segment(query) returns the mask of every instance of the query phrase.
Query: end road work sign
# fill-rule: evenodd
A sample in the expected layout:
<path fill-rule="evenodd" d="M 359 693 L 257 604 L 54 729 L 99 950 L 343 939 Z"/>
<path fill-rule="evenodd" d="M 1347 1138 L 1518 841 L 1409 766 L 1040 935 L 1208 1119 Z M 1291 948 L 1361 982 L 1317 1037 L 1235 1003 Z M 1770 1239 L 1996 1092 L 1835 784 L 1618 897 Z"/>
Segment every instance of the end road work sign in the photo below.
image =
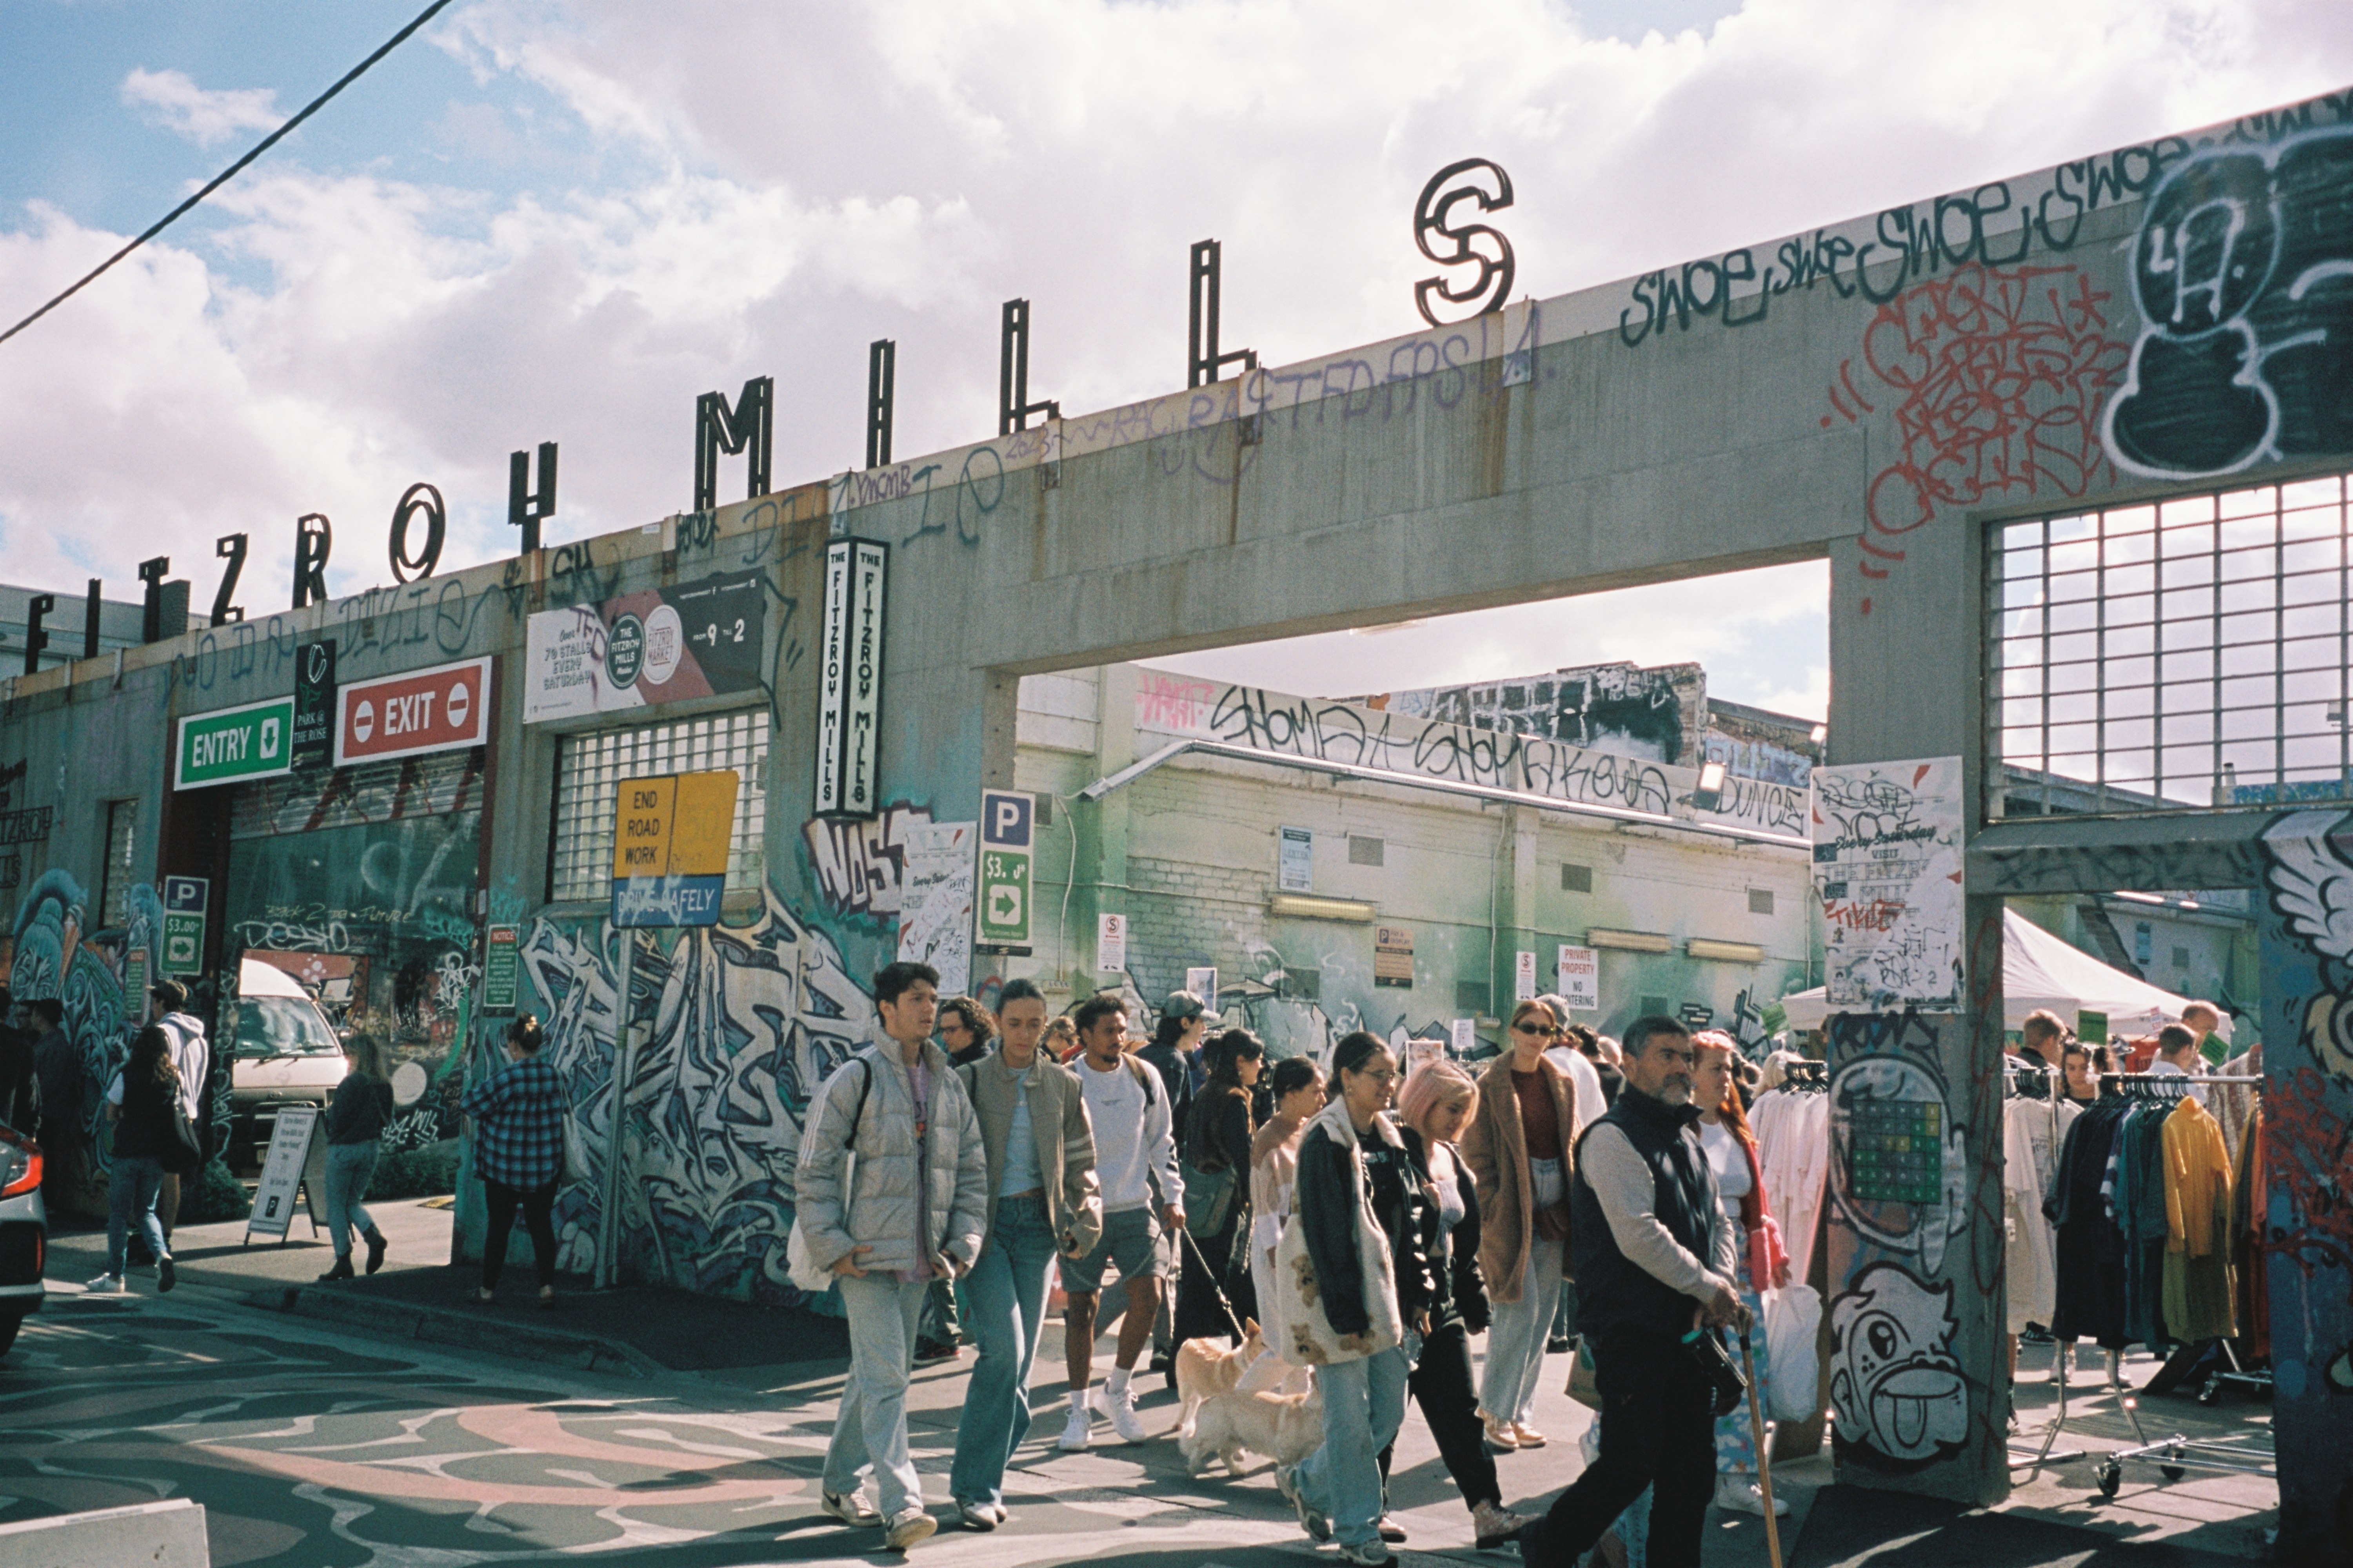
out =
<path fill-rule="evenodd" d="M 292 695 L 185 718 L 179 721 L 174 789 L 186 789 L 284 774 L 292 771 L 292 733 L 295 701 Z"/>
<path fill-rule="evenodd" d="M 619 927 L 712 926 L 718 921 L 729 856 L 739 778 L 733 770 L 628 779 L 619 784 L 613 875 L 613 923 Z"/>

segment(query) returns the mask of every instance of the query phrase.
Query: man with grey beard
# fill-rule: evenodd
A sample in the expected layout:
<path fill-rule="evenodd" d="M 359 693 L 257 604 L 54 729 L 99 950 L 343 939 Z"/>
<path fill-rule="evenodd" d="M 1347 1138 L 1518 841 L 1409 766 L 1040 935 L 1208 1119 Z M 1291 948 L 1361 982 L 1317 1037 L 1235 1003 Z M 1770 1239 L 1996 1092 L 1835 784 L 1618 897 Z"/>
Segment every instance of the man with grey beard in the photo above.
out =
<path fill-rule="evenodd" d="M 1746 1315 L 1735 1286 L 1738 1237 L 1724 1209 L 1696 1130 L 1700 1112 L 1691 1102 L 1696 1053 L 1687 1029 L 1672 1018 L 1648 1016 L 1630 1024 L 1624 1036 L 1624 1088 L 1609 1111 L 1590 1123 L 1577 1142 L 1570 1183 L 1572 1273 L 1578 1285 L 1578 1330 L 1590 1348 L 1602 1402 L 1599 1458 L 1517 1538 L 1526 1563 L 1566 1568 L 1577 1562 L 1647 1486 L 1653 1489 L 1647 1559 L 1652 1568 L 1698 1568 L 1706 1509 L 1715 1486 L 1713 1388 L 1705 1371 L 1683 1341 L 1685 1331 L 1742 1325 Z"/>

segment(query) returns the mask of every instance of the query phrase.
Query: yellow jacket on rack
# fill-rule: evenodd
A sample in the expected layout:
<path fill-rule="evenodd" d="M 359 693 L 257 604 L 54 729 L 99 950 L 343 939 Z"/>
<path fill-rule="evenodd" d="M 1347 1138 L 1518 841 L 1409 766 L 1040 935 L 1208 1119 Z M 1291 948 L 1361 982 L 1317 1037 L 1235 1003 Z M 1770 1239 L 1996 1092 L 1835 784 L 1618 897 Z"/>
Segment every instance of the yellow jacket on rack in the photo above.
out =
<path fill-rule="evenodd" d="M 2168 1116 L 2161 1132 L 2168 1235 L 2164 1264 L 2162 1309 L 2165 1326 L 2173 1337 L 2188 1343 L 2235 1336 L 2230 1253 L 2231 1178 L 2229 1159 L 2220 1124 L 2196 1098 L 2186 1096 Z"/>

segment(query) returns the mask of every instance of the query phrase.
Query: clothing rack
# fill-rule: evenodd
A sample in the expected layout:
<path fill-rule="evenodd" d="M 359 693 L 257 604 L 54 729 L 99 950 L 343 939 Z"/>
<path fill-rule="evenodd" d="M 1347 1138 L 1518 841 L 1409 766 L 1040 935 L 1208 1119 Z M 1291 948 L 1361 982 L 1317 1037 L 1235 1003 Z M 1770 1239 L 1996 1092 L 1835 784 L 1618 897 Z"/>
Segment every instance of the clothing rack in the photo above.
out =
<path fill-rule="evenodd" d="M 2057 1386 L 2056 1415 L 2039 1449 L 2030 1449 L 2016 1444 L 2008 1445 L 2010 1469 L 2033 1469 L 2048 1464 L 2059 1464 L 2084 1458 L 2082 1448 L 2053 1449 L 2065 1420 L 2069 1346 L 2054 1338 L 2054 1375 Z M 2054 1161 L 2060 1145 L 2058 1110 L 2064 1100 L 2060 1071 L 2047 1066 L 2031 1067 L 2007 1058 L 2004 1064 L 2006 1097 L 2048 1101 Z"/>
<path fill-rule="evenodd" d="M 2120 1352 L 2108 1351 L 2107 1388 L 2130 1423 L 2138 1444 L 2106 1453 L 2096 1472 L 2096 1485 L 2105 1499 L 2117 1495 L 2126 1463 L 2154 1463 L 2166 1481 L 2179 1481 L 2190 1469 L 2268 1477 L 2276 1476 L 2275 1447 L 2259 1446 L 2253 1433 L 2217 1438 L 2190 1438 L 2179 1433 L 2153 1442 L 2138 1419 L 2137 1394 L 2122 1383 Z M 2118 1073 L 2101 1076 L 2102 1099 L 2107 1098 L 2112 1087 L 2119 1094 L 2163 1100 L 2181 1099 L 2188 1090 L 2200 1085 L 2250 1085 L 2260 1095 L 2263 1075 L 2191 1075 L 2178 1073 Z M 2045 1445 L 2054 1440 L 2065 1418 L 2064 1373 L 2070 1342 L 2054 1342 L 2060 1382 L 2059 1412 Z M 2221 1347 L 2232 1371 L 2215 1377 L 2254 1383 L 2262 1377 L 2241 1368 L 2228 1341 Z M 2147 1093 L 2162 1087 L 2168 1093 Z"/>
<path fill-rule="evenodd" d="M 1778 1088 L 1789 1092 L 1826 1092 L 1830 1082 L 1828 1062 L 1810 1059 L 1796 1059 L 1784 1064 L 1784 1079 Z"/>

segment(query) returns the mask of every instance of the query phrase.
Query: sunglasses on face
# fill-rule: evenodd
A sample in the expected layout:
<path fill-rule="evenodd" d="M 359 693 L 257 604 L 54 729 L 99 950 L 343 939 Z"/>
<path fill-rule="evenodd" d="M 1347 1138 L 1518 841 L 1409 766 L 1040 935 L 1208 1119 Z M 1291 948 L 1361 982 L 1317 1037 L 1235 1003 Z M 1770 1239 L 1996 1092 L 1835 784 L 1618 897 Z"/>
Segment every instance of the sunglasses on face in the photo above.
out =
<path fill-rule="evenodd" d="M 1558 1037 L 1565 1032 L 1557 1026 L 1523 1022 L 1513 1026 L 1515 1031 L 1524 1034 L 1546 1037 Z"/>

